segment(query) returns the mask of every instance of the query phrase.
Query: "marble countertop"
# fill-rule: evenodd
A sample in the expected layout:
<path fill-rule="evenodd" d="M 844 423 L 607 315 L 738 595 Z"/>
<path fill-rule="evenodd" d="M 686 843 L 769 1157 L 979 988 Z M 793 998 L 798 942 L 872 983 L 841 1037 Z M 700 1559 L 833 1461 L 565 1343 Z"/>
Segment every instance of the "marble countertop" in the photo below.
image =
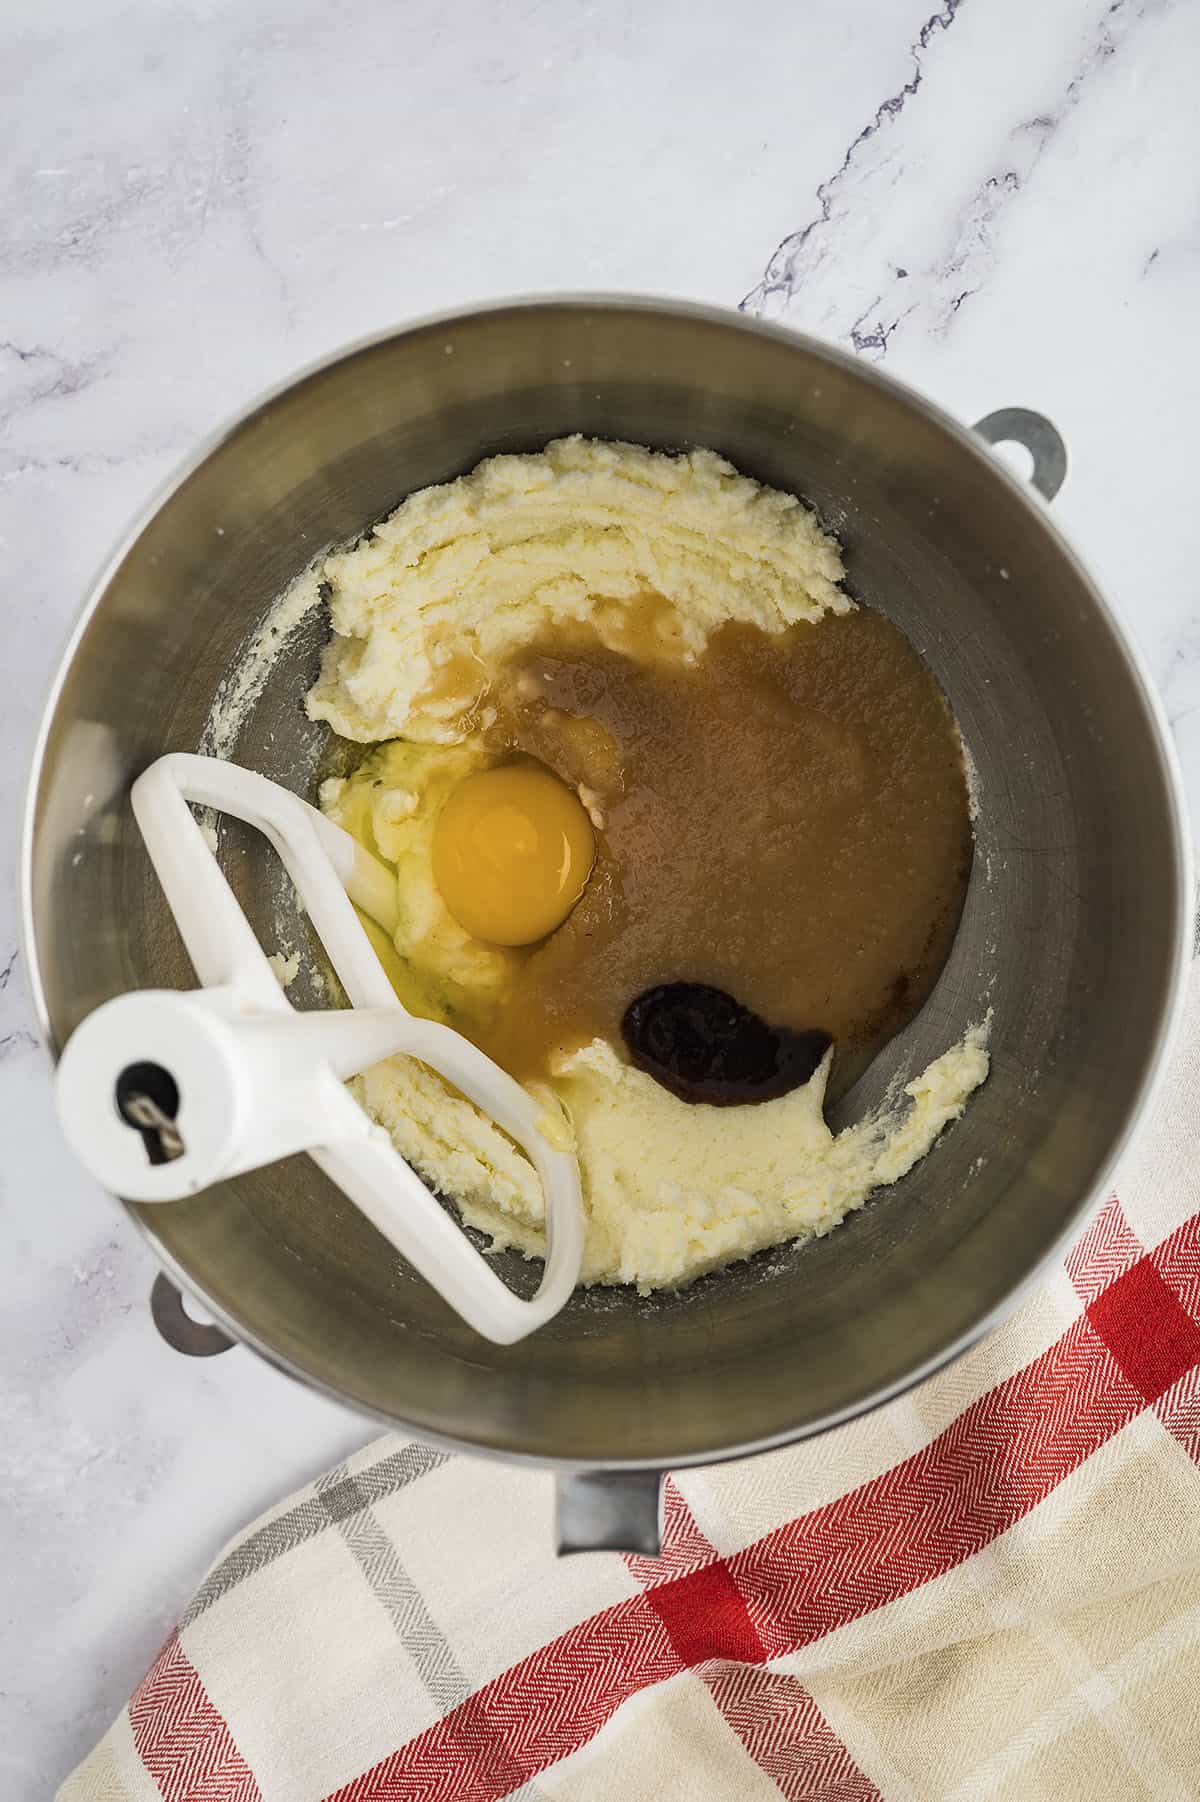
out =
<path fill-rule="evenodd" d="M 951 0 L 931 14 L 928 0 L 764 0 L 747 16 L 709 0 L 599 6 L 572 0 L 386 4 L 381 0 L 49 0 L 0 26 L 6 95 L 0 131 L 0 537 L 8 578 L 0 817 L 10 869 L 30 743 L 47 681 L 84 588 L 121 527 L 194 442 L 261 388 L 342 342 L 424 311 L 529 290 L 629 289 L 726 303 L 822 334 L 915 383 L 964 420 L 1013 403 L 1048 412 L 1070 443 L 1072 471 L 1055 510 L 1140 643 L 1170 712 L 1196 813 L 1200 806 L 1200 537 L 1191 424 L 1200 414 L 1200 182 L 1194 149 L 1200 13 L 1180 0 Z M 205 1363 L 181 1360 L 157 1339 L 147 1308 L 153 1261 L 124 1218 L 73 1166 L 52 1125 L 47 1064 L 27 1000 L 14 900 L 0 899 L 0 1112 L 3 1124 L 0 1304 L 0 1791 L 10 1802 L 45 1797 L 121 1706 L 207 1562 L 244 1519 L 370 1435 L 369 1425 L 286 1381 L 241 1350 Z"/>

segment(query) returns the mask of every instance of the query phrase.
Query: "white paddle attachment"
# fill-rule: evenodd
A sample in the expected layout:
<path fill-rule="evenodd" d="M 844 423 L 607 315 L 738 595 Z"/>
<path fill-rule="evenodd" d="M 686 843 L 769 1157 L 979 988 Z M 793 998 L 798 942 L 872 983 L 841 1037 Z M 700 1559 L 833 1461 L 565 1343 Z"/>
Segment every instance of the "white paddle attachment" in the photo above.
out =
<path fill-rule="evenodd" d="M 63 1130 L 80 1160 L 108 1189 L 138 1203 L 177 1200 L 230 1177 L 303 1150 L 471 1326 L 498 1343 L 515 1343 L 560 1311 L 578 1282 L 585 1228 L 575 1156 L 552 1145 L 540 1128 L 544 1107 L 493 1061 L 451 1028 L 412 1015 L 400 1004 L 351 904 L 390 929 L 395 925 L 396 892 L 393 876 L 340 828 L 290 792 L 260 775 L 221 760 L 179 753 L 158 759 L 133 785 L 131 799 L 138 826 L 202 987 L 192 991 L 145 990 L 104 1003 L 72 1034 L 59 1065 L 55 1094 Z M 547 1253 L 543 1281 L 532 1299 L 522 1300 L 504 1285 L 451 1216 L 344 1088 L 344 1079 L 398 1052 L 431 1066 L 493 1119 L 529 1156 L 544 1192 Z M 188 803 L 230 813 L 265 834 L 285 864 L 353 1007 L 302 1014 L 290 1006 Z"/>

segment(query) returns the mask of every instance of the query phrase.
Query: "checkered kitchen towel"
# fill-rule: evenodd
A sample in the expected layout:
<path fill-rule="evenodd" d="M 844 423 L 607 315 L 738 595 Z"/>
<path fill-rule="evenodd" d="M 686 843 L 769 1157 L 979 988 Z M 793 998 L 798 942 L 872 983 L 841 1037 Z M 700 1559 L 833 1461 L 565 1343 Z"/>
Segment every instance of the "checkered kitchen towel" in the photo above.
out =
<path fill-rule="evenodd" d="M 1052 1802 L 1200 1797 L 1200 964 L 1194 966 L 1187 1025 L 1157 1114 L 1108 1202 L 1066 1261 L 1001 1332 L 911 1395 L 812 1444 L 669 1481 L 665 1556 L 656 1561 L 600 1554 L 553 1562 L 550 1478 L 384 1438 L 258 1522 L 223 1554 L 111 1732 L 60 1793 L 60 1802 L 337 1802 L 419 1798 L 650 1802 L 711 1798 L 913 1802 L 992 1797 Z"/>

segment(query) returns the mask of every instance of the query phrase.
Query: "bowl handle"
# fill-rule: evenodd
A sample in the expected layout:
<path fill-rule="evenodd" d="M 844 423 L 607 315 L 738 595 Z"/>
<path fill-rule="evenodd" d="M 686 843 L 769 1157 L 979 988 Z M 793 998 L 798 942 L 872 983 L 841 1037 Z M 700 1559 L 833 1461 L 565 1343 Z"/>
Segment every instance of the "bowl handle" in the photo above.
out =
<path fill-rule="evenodd" d="M 990 444 L 1017 443 L 1028 451 L 1033 465 L 1029 480 L 1044 500 L 1051 501 L 1059 491 L 1067 473 L 1068 459 L 1065 441 L 1051 421 L 1040 413 L 1020 407 L 1008 407 L 993 412 L 975 423 L 973 430 Z"/>
<path fill-rule="evenodd" d="M 661 1552 L 661 1473 L 654 1470 L 582 1471 L 559 1476 L 556 1480 L 556 1549 L 559 1555 L 596 1550 L 626 1552 L 655 1557 Z"/>
<path fill-rule="evenodd" d="M 150 1302 L 152 1320 L 160 1336 L 174 1350 L 184 1355 L 196 1357 L 213 1356 L 231 1349 L 237 1342 L 216 1325 L 196 1321 L 186 1312 L 181 1291 L 162 1272 L 155 1277 L 151 1291 Z"/>

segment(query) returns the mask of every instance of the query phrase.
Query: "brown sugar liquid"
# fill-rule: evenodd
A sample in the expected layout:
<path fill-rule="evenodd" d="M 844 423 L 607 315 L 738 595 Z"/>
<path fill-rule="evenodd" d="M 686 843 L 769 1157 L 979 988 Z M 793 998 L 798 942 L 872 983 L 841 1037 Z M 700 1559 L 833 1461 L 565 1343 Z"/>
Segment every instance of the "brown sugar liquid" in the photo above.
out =
<path fill-rule="evenodd" d="M 835 1077 L 855 1072 L 922 1007 L 948 955 L 963 903 L 973 848 L 967 790 L 958 733 L 941 689 L 902 633 L 881 615 L 864 609 L 772 635 L 734 623 L 719 630 L 693 665 L 662 655 L 661 613 L 650 603 L 634 618 L 628 656 L 604 647 L 589 630 L 527 647 L 487 697 L 486 733 L 497 750 L 539 758 L 577 787 L 602 818 L 596 866 L 582 898 L 563 926 L 524 959 L 504 1013 L 473 1037 L 519 1078 L 544 1077 L 554 1056 L 600 1035 L 620 1048 L 626 1010 L 655 985 L 706 984 L 785 1032 L 828 1035 L 835 1044 Z"/>

